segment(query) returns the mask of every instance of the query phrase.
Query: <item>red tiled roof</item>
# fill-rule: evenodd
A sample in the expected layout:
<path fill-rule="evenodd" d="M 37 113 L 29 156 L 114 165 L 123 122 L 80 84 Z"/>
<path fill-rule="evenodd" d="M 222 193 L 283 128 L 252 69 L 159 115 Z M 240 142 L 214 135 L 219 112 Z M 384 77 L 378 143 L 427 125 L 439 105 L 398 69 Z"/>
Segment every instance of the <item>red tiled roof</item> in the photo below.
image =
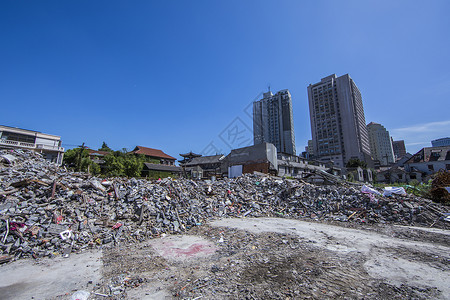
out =
<path fill-rule="evenodd" d="M 110 154 L 110 152 L 106 151 L 102 151 L 90 149 L 87 149 L 90 155 L 91 154 L 99 154 L 104 156 Z"/>
<path fill-rule="evenodd" d="M 173 157 L 164 153 L 162 150 L 144 147 L 140 146 L 136 146 L 132 153 L 138 154 L 142 154 L 148 156 L 168 159 L 175 160 L 177 159 Z"/>

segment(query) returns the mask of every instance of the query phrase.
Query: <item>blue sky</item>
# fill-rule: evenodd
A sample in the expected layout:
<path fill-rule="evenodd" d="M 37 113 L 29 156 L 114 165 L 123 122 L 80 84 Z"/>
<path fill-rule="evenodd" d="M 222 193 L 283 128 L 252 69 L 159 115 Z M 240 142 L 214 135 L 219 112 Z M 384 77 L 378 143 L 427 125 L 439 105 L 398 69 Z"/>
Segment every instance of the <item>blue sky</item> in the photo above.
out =
<path fill-rule="evenodd" d="M 367 123 L 372 121 L 383 124 L 395 139 L 404 139 L 409 152 L 414 153 L 433 139 L 450 136 L 450 34 L 449 1 L 226 1 L 0 1 L 0 97 L 1 101 L 0 124 L 40 131 L 61 136 L 65 147 L 69 148 L 84 143 L 95 150 L 105 140 L 112 149 L 132 148 L 136 145 L 158 148 L 173 156 L 190 151 L 207 153 L 224 152 L 251 142 L 252 121 L 248 113 L 249 104 L 270 86 L 272 91 L 289 89 L 292 95 L 297 152 L 302 152 L 311 136 L 306 86 L 334 73 L 338 76 L 349 73 L 361 90 Z"/>

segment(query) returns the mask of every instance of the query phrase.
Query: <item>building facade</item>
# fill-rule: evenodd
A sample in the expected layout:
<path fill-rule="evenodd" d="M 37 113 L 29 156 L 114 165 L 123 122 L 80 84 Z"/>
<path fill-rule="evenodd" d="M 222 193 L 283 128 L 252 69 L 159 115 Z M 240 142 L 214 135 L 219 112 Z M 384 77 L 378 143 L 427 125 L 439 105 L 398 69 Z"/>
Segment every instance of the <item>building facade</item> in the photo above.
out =
<path fill-rule="evenodd" d="M 427 147 L 423 148 L 409 159 L 405 163 L 404 167 L 407 172 L 420 172 L 422 175 L 422 177 L 433 174 L 441 170 L 450 171 L 450 146 L 443 146 L 439 147 Z M 411 179 L 420 179 L 411 177 Z"/>
<path fill-rule="evenodd" d="M 222 162 L 225 156 L 221 154 L 218 155 L 193 157 L 190 161 L 182 164 L 180 163 L 187 177 L 190 178 L 209 179 L 213 177 L 217 178 L 222 176 L 222 170 L 221 168 Z"/>
<path fill-rule="evenodd" d="M 313 147 L 316 159 L 325 162 L 333 161 L 334 164 L 342 168 L 351 159 L 355 158 L 371 164 L 371 159 L 369 142 L 365 119 L 361 94 L 357 86 L 348 74 L 338 77 L 334 74 L 324 78 L 320 82 L 308 85 L 308 96 Z"/>
<path fill-rule="evenodd" d="M 379 161 L 382 166 L 386 166 L 395 162 L 394 154 L 392 145 L 392 141 L 388 131 L 380 124 L 372 122 L 367 125 L 367 129 L 368 133 L 371 152 L 373 158 Z"/>
<path fill-rule="evenodd" d="M 392 142 L 393 150 L 395 158 L 396 161 L 400 159 L 406 155 L 407 154 L 405 145 L 404 140 L 394 141 L 391 137 Z"/>
<path fill-rule="evenodd" d="M 277 153 L 278 176 L 287 176 L 297 178 L 302 178 L 305 174 L 309 174 L 313 171 L 319 171 L 317 170 L 326 171 L 327 169 L 325 163 L 306 159 L 298 156 L 282 153 Z"/>
<path fill-rule="evenodd" d="M 266 142 L 275 145 L 278 151 L 283 153 L 296 154 L 293 119 L 292 100 L 289 91 L 286 89 L 278 92 L 275 95 L 271 92 L 263 93 L 263 99 L 253 102 L 253 124 L 254 144 L 256 145 L 261 144 Z"/>
<path fill-rule="evenodd" d="M 450 146 L 450 137 L 444 137 L 446 138 L 442 138 L 431 141 L 432 147 L 439 147 L 446 146 Z"/>
<path fill-rule="evenodd" d="M 64 149 L 61 145 L 61 137 L 53 135 L 41 133 L 41 132 L 5 126 L 0 126 L 0 148 L 13 149 L 28 149 L 42 154 L 45 159 L 58 164 L 62 164 Z"/>
<path fill-rule="evenodd" d="M 227 174 L 229 178 L 234 178 L 246 173 L 251 173 L 255 172 L 268 173 L 276 175 L 278 171 L 277 158 L 277 148 L 272 144 L 263 142 L 265 143 L 258 144 L 251 146 L 236 149 L 232 149 L 231 151 L 222 161 L 221 169 L 223 174 Z"/>

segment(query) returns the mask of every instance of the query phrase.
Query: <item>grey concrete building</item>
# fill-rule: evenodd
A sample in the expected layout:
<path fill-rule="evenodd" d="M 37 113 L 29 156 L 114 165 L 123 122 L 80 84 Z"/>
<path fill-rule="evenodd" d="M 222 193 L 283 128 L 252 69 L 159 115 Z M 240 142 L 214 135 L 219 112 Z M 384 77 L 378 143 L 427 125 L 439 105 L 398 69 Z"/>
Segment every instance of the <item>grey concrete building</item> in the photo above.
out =
<path fill-rule="evenodd" d="M 278 167 L 277 162 L 277 148 L 272 144 L 264 142 L 260 144 L 231 150 L 231 152 L 222 160 L 222 164 L 221 166 L 223 174 L 227 174 L 227 177 L 234 178 L 246 173 L 252 173 L 255 171 L 263 173 L 269 173 L 275 175 L 277 174 Z"/>
<path fill-rule="evenodd" d="M 394 154 L 393 150 L 392 141 L 388 131 L 379 123 L 372 122 L 367 125 L 367 127 L 371 152 L 373 158 L 379 161 L 382 166 L 386 166 L 395 162 Z"/>
<path fill-rule="evenodd" d="M 361 94 L 357 86 L 348 74 L 338 77 L 334 74 L 324 78 L 320 82 L 308 85 L 308 95 L 313 146 L 315 155 L 318 160 L 326 162 L 332 161 L 339 167 L 345 167 L 345 165 L 351 158 L 356 158 L 366 162 L 371 165 L 370 149 Z"/>
<path fill-rule="evenodd" d="M 253 124 L 254 144 L 271 143 L 276 147 L 279 152 L 291 154 L 296 154 L 293 119 L 292 102 L 290 92 L 286 89 L 278 92 L 275 95 L 271 92 L 263 93 L 263 99 L 253 102 Z"/>

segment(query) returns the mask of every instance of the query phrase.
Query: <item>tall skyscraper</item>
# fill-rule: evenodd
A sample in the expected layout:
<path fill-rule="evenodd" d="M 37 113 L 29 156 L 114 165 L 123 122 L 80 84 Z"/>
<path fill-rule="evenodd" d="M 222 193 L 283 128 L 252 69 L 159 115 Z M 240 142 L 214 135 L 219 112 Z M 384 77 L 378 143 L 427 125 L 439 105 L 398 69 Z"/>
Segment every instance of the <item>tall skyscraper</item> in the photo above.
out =
<path fill-rule="evenodd" d="M 275 95 L 270 92 L 264 93 L 262 99 L 253 103 L 253 123 L 254 145 L 266 142 L 274 144 L 278 152 L 281 152 L 291 154 L 296 154 L 295 143 L 293 119 L 292 100 L 289 91 L 287 89 L 277 92 Z"/>
<path fill-rule="evenodd" d="M 337 166 L 342 167 L 352 158 L 356 158 L 371 164 L 370 149 L 361 94 L 357 86 L 348 74 L 338 77 L 334 74 L 324 78 L 320 82 L 308 85 L 308 94 L 312 137 L 315 156 L 322 162 L 333 161 Z"/>
<path fill-rule="evenodd" d="M 400 159 L 406 155 L 406 149 L 405 145 L 404 140 L 394 141 L 391 137 L 393 149 L 395 158 L 395 160 L 399 160 Z"/>
<path fill-rule="evenodd" d="M 380 124 L 374 122 L 370 122 L 367 126 L 369 141 L 372 157 L 380 162 L 380 164 L 386 166 L 390 164 L 395 162 L 393 148 L 391 139 L 388 131 Z"/>

